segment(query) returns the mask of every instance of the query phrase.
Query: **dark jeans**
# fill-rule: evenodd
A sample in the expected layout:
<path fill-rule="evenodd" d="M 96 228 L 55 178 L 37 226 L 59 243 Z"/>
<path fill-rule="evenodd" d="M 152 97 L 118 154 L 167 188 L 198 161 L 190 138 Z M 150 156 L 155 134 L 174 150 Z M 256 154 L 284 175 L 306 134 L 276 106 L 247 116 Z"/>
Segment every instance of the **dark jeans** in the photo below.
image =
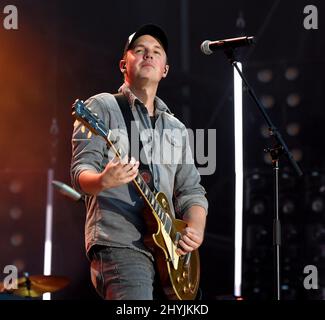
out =
<path fill-rule="evenodd" d="M 98 293 L 103 299 L 112 300 L 150 300 L 163 298 L 161 290 L 155 284 L 155 270 L 153 262 L 149 257 L 142 253 L 132 249 L 100 246 L 94 249 L 92 254 L 91 271 L 91 276 L 92 282 Z"/>

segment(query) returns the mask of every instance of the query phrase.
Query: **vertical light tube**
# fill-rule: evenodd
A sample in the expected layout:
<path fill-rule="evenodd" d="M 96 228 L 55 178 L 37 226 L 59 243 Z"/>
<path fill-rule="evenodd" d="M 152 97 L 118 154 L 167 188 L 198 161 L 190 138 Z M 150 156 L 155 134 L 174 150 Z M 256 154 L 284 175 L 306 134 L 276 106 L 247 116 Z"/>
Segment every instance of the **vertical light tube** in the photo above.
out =
<path fill-rule="evenodd" d="M 50 275 L 51 273 L 52 248 L 52 234 L 53 212 L 53 189 L 52 182 L 54 178 L 54 170 L 50 168 L 48 171 L 47 184 L 47 198 L 46 213 L 45 230 L 45 234 L 44 257 L 44 269 L 43 271 L 44 275 Z M 46 292 L 43 296 L 43 300 L 51 300 L 51 294 Z"/>
<path fill-rule="evenodd" d="M 234 123 L 235 145 L 235 253 L 234 276 L 234 297 L 241 297 L 242 273 L 242 238 L 243 216 L 243 137 L 242 104 L 242 80 L 234 66 Z M 242 71 L 242 67 L 241 63 L 237 62 L 238 68 Z"/>

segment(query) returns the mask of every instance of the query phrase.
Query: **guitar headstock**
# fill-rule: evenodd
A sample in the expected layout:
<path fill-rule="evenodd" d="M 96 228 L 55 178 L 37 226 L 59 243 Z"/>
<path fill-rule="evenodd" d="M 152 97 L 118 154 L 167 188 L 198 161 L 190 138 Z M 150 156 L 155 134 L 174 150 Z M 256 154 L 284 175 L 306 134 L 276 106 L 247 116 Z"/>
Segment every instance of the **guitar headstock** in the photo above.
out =
<path fill-rule="evenodd" d="M 108 132 L 103 121 L 95 114 L 88 108 L 86 106 L 82 100 L 78 99 L 74 102 L 74 103 L 72 107 L 72 114 L 75 118 L 81 122 L 93 133 L 102 137 L 107 138 Z"/>

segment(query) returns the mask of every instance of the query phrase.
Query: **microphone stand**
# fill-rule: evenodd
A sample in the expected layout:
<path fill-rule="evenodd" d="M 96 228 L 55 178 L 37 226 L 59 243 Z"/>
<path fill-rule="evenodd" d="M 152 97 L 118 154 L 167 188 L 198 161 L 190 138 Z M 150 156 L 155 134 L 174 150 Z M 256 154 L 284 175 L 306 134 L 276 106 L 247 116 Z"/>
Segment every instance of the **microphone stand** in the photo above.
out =
<path fill-rule="evenodd" d="M 269 128 L 269 133 L 271 137 L 275 138 L 275 142 L 271 148 L 264 149 L 264 152 L 269 152 L 271 156 L 274 179 L 274 210 L 273 233 L 274 259 L 275 271 L 275 283 L 276 299 L 280 300 L 281 295 L 280 294 L 281 287 L 280 286 L 280 257 L 281 235 L 281 225 L 279 215 L 279 163 L 280 157 L 283 153 L 288 159 L 298 176 L 302 176 L 303 172 L 302 171 L 293 157 L 281 135 L 277 128 L 275 127 L 262 104 L 258 99 L 256 95 L 238 66 L 235 57 L 233 48 L 226 48 L 224 52 L 230 63 L 235 68 L 242 79 L 247 89 L 249 94 L 262 114 Z"/>

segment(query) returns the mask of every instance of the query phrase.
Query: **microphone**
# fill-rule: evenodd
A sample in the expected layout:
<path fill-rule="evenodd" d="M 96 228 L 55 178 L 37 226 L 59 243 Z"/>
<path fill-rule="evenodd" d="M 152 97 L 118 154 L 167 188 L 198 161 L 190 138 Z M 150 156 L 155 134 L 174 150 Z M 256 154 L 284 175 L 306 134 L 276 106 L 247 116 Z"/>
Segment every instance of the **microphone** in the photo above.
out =
<path fill-rule="evenodd" d="M 246 46 L 251 44 L 254 43 L 254 37 L 252 36 L 244 36 L 242 37 L 233 38 L 227 39 L 214 41 L 206 40 L 202 43 L 200 47 L 202 52 L 207 55 L 211 54 L 215 51 L 219 49 L 233 49 L 237 47 Z"/>
<path fill-rule="evenodd" d="M 69 186 L 59 181 L 53 180 L 52 183 L 60 192 L 61 193 L 66 196 L 75 201 L 81 201 L 82 199 L 82 195 Z"/>

